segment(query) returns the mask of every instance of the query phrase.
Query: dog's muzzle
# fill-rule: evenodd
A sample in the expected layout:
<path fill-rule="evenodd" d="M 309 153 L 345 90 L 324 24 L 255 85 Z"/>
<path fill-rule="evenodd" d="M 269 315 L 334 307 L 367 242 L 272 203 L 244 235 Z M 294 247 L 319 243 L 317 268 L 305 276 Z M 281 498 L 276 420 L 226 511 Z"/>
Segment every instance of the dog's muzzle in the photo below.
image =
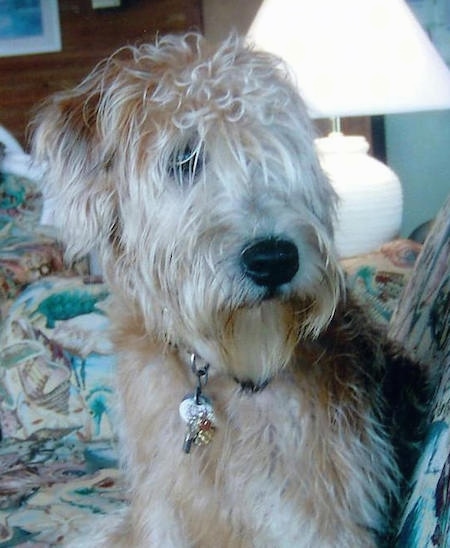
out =
<path fill-rule="evenodd" d="M 295 244 L 288 240 L 275 238 L 271 238 L 261 239 L 251 242 L 244 247 L 241 253 L 241 263 L 244 274 L 252 280 L 257 286 L 264 286 L 272 290 L 291 281 L 299 269 L 299 257 L 298 250 Z"/>

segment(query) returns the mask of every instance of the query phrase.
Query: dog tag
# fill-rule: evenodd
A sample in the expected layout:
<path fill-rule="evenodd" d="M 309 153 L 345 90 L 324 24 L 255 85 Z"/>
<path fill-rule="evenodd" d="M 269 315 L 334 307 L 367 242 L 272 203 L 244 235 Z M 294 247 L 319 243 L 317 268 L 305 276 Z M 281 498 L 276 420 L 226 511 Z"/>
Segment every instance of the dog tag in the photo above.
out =
<path fill-rule="evenodd" d="M 187 425 L 187 430 L 184 441 L 183 447 L 184 453 L 189 453 L 192 445 L 193 444 L 200 446 L 209 444 L 214 435 L 215 427 L 215 417 L 213 408 L 210 402 L 204 395 L 190 395 L 184 398 L 179 407 L 180 416 Z"/>

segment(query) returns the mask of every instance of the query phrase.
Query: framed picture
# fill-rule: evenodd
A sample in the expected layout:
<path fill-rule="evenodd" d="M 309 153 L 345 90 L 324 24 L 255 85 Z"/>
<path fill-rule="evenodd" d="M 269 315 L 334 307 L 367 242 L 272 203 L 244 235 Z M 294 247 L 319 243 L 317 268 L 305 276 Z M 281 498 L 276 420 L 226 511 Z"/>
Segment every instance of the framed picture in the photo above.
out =
<path fill-rule="evenodd" d="M 57 51 L 61 51 L 61 38 L 58 7 L 58 0 L 23 0 L 19 1 L 11 0 L 0 0 L 0 56 L 6 56 L 25 55 Z"/>

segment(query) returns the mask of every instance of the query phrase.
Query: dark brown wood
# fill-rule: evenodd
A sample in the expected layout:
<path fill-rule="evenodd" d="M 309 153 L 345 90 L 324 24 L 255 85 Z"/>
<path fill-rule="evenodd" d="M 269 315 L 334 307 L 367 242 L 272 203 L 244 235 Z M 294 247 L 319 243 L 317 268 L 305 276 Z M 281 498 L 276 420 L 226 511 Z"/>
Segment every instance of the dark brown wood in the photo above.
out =
<path fill-rule="evenodd" d="M 59 5 L 63 51 L 54 53 L 0 58 L 0 123 L 13 133 L 22 145 L 26 146 L 26 129 L 34 109 L 51 93 L 74 86 L 101 60 L 122 45 L 138 43 L 151 40 L 156 33 L 179 32 L 187 30 L 202 30 L 201 0 L 122 0 L 122 8 L 103 10 L 92 10 L 91 0 L 60 0 Z"/>

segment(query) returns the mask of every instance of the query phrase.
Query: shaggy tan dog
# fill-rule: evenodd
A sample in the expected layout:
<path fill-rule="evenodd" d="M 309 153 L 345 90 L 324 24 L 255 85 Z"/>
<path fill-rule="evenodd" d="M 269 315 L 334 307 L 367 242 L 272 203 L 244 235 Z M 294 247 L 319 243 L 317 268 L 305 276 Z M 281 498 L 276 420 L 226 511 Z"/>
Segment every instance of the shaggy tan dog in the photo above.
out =
<path fill-rule="evenodd" d="M 55 95 L 39 114 L 33 143 L 38 160 L 46 162 L 45 193 L 54 204 L 56 224 L 61 227 L 69 258 L 96 249 L 114 296 L 111 316 L 119 361 L 118 388 L 122 460 L 129 484 L 130 506 L 120 518 L 113 516 L 105 526 L 96 524 L 99 534 L 79 543 L 84 546 L 163 547 L 334 547 L 372 547 L 382 538 L 401 478 L 392 439 L 398 436 L 397 416 L 386 403 L 385 387 L 395 393 L 383 346 L 366 325 L 362 314 L 344 296 L 342 276 L 333 245 L 333 220 L 336 197 L 318 165 L 305 108 L 281 63 L 269 55 L 254 51 L 234 37 L 212 50 L 199 35 L 161 37 L 155 44 L 123 49 L 99 65 L 76 89 Z M 405 372 L 400 360 L 395 371 Z"/>

